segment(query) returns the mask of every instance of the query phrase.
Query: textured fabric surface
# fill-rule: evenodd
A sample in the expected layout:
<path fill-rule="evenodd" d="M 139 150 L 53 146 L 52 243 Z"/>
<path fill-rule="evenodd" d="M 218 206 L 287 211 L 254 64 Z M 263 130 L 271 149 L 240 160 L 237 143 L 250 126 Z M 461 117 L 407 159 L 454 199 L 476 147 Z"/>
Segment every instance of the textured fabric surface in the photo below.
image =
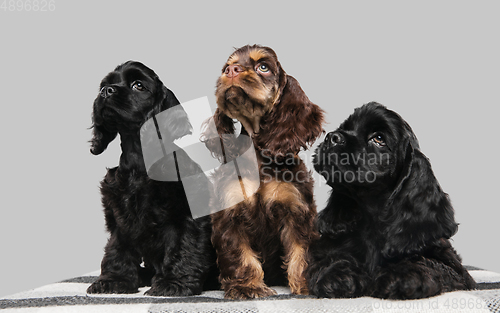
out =
<path fill-rule="evenodd" d="M 141 312 L 176 313 L 191 312 L 210 313 L 214 312 L 231 313 L 259 313 L 282 312 L 303 313 L 322 312 L 326 313 L 335 312 L 349 312 L 356 313 L 375 312 L 500 312 L 500 274 L 469 267 L 470 273 L 478 283 L 478 290 L 452 292 L 426 299 L 399 301 L 384 300 L 367 297 L 352 299 L 321 299 L 311 296 L 298 296 L 290 294 L 289 289 L 284 287 L 274 287 L 279 295 L 263 299 L 238 301 L 223 299 L 223 291 L 207 291 L 198 296 L 184 297 L 153 297 L 145 296 L 144 292 L 149 288 L 141 288 L 138 293 L 127 295 L 86 295 L 86 288 L 97 278 L 98 272 L 65 280 L 61 282 L 47 285 L 31 290 L 19 293 L 0 299 L 0 309 L 4 312 Z"/>

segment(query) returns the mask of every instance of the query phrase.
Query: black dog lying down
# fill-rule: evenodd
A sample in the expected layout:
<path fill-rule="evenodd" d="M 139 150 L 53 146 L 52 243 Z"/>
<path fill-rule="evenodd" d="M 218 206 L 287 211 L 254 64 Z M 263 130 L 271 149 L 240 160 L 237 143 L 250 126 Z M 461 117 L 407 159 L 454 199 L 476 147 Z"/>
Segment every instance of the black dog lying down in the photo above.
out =
<path fill-rule="evenodd" d="M 193 221 L 182 182 L 170 182 L 153 180 L 148 177 L 141 148 L 140 135 L 141 126 L 148 120 L 163 111 L 179 104 L 174 94 L 165 87 L 153 70 L 138 62 L 129 61 L 119 66 L 105 77 L 100 85 L 101 91 L 94 103 L 93 112 L 93 134 L 91 152 L 96 155 L 102 153 L 116 136 L 120 134 L 122 152 L 118 167 L 109 169 L 101 185 L 102 200 L 107 228 L 111 236 L 106 246 L 99 279 L 88 288 L 87 293 L 134 293 L 138 291 L 138 287 L 151 284 L 151 288 L 145 294 L 159 296 L 183 296 L 201 293 L 204 282 L 210 267 L 215 265 L 215 254 L 210 242 L 211 226 L 209 216 Z M 171 121 L 161 121 L 163 125 L 172 128 L 167 130 L 173 140 L 189 133 L 191 126 L 184 111 L 180 109 Z M 206 198 L 208 190 L 206 185 L 197 191 Z M 193 168 L 199 172 L 201 168 L 195 164 Z"/>
<path fill-rule="evenodd" d="M 474 289 L 475 282 L 461 264 L 461 260 L 451 245 L 449 239 L 457 230 L 453 209 L 446 193 L 442 191 L 432 171 L 429 161 L 420 151 L 417 139 L 409 125 L 396 113 L 376 103 L 369 103 L 359 108 L 335 131 L 328 134 L 325 140 L 317 149 L 314 158 L 315 169 L 326 178 L 328 184 L 333 188 L 326 208 L 320 213 L 318 222 L 321 239 L 311 247 L 311 260 L 308 272 L 309 292 L 322 297 L 347 297 L 370 296 L 393 299 L 408 299 L 430 297 L 447 291 Z"/>

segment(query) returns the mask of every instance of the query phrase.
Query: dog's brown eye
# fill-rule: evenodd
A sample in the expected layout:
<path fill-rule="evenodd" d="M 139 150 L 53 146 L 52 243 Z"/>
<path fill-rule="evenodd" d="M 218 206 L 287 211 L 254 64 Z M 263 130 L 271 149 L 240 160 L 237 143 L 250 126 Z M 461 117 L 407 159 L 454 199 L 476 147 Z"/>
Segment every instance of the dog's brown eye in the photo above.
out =
<path fill-rule="evenodd" d="M 263 73 L 265 73 L 269 72 L 269 68 L 268 66 L 264 64 L 260 64 L 257 69 L 259 71 Z"/>
<path fill-rule="evenodd" d="M 376 136 L 372 137 L 371 141 L 375 143 L 376 145 L 381 146 L 385 146 L 386 144 L 383 136 L 381 135 L 374 135 Z"/>
<path fill-rule="evenodd" d="M 145 88 L 141 82 L 139 81 L 137 81 L 132 84 L 131 88 L 138 91 L 144 91 L 145 89 Z"/>

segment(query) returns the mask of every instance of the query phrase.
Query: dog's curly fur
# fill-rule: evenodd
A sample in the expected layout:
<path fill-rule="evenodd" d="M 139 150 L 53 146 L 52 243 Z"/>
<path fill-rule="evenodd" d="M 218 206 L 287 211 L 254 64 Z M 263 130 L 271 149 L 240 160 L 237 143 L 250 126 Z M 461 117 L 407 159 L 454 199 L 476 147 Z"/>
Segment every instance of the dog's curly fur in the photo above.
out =
<path fill-rule="evenodd" d="M 163 182 L 150 179 L 146 172 L 140 141 L 140 128 L 146 121 L 162 111 L 177 106 L 179 102 L 171 91 L 165 87 L 153 70 L 139 62 L 129 61 L 117 67 L 102 80 L 100 93 L 95 100 L 93 108 L 93 137 L 91 141 L 91 152 L 96 155 L 102 153 L 113 139 L 120 134 L 122 152 L 118 167 L 110 168 L 101 184 L 102 202 L 104 209 L 106 224 L 110 236 L 101 265 L 101 276 L 88 288 L 87 293 L 134 293 L 138 291 L 138 287 L 151 284 L 151 288 L 145 294 L 157 296 L 183 296 L 201 293 L 204 280 L 211 265 L 215 263 L 215 255 L 210 243 L 211 224 L 209 216 L 193 221 L 183 187 L 181 182 Z M 176 121 L 161 121 L 166 125 L 171 125 L 170 133 L 174 137 L 184 135 L 190 126 L 184 110 L 177 110 L 177 116 L 169 117 Z M 208 190 L 200 189 L 201 194 Z"/>
<path fill-rule="evenodd" d="M 408 299 L 430 297 L 447 291 L 472 289 L 476 284 L 461 263 L 461 259 L 451 245 L 449 239 L 457 230 L 458 225 L 454 219 L 454 211 L 447 195 L 443 192 L 434 175 L 429 161 L 420 150 L 417 139 L 409 125 L 396 113 L 377 103 L 369 103 L 359 108 L 334 132 L 329 133 L 324 141 L 317 149 L 314 158 L 315 169 L 326 178 L 328 184 L 333 188 L 326 208 L 319 213 L 318 222 L 321 238 L 310 247 L 311 262 L 307 275 L 310 292 L 321 297 L 347 297 L 370 296 L 393 299 Z"/>
<path fill-rule="evenodd" d="M 315 226 L 316 208 L 313 196 L 313 179 L 297 153 L 303 148 L 308 148 L 323 131 L 323 111 L 309 100 L 296 80 L 284 72 L 272 48 L 254 45 L 239 48 L 228 59 L 217 82 L 216 98 L 218 107 L 213 118 L 217 129 L 212 131 L 221 136 L 206 135 L 205 143 L 210 150 L 226 162 L 235 159 L 249 148 L 250 137 L 257 151 L 257 158 L 260 176 L 253 181 L 230 181 L 224 169 L 220 169 L 214 174 L 219 203 L 223 203 L 244 184 L 256 187 L 257 192 L 238 204 L 213 214 L 213 228 L 212 241 L 216 249 L 221 282 L 227 298 L 237 299 L 256 298 L 272 295 L 276 292 L 267 286 L 288 284 L 294 294 L 308 294 L 305 271 L 307 265 L 307 253 L 310 242 L 318 236 Z M 251 177 L 252 168 L 239 166 L 241 177 Z M 232 117 L 242 123 L 241 135 L 236 136 Z"/>

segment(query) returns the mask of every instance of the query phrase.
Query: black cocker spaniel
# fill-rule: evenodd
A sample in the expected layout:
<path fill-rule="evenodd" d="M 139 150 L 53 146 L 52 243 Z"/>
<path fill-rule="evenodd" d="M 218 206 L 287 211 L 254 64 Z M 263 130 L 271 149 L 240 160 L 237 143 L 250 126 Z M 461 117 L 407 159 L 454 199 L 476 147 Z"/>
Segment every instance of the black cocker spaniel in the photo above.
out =
<path fill-rule="evenodd" d="M 318 226 L 322 237 L 312 245 L 310 251 L 310 264 L 307 274 L 310 293 L 322 297 L 350 297 L 369 296 L 391 299 L 410 299 L 430 297 L 447 291 L 473 289 L 476 284 L 461 263 L 461 259 L 451 245 L 448 239 L 456 233 L 458 224 L 454 221 L 454 211 L 447 194 L 443 192 L 434 175 L 429 161 L 420 150 L 417 139 L 409 125 L 396 113 L 377 103 L 369 103 L 357 109 L 335 132 L 329 133 L 317 149 L 314 158 L 315 169 L 325 178 L 332 189 L 327 206 L 318 216 Z"/>
<path fill-rule="evenodd" d="M 141 126 L 164 110 L 175 107 L 174 113 L 167 112 L 167 120 L 155 120 L 155 124 L 165 125 L 163 136 L 167 133 L 170 138 L 162 138 L 170 141 L 189 133 L 191 125 L 184 111 L 173 93 L 165 87 L 153 70 L 138 62 L 129 61 L 117 67 L 102 80 L 99 94 L 95 100 L 93 108 L 93 137 L 91 141 L 91 152 L 95 155 L 102 153 L 116 136 L 120 135 L 122 152 L 118 167 L 110 168 L 101 184 L 101 190 L 107 229 L 110 235 L 102 262 L 100 278 L 88 288 L 87 293 L 136 293 L 140 286 L 152 285 L 146 294 L 157 296 L 183 296 L 201 293 L 204 281 L 211 266 L 215 268 L 215 253 L 210 243 L 211 225 L 209 216 L 193 220 L 184 188 L 180 181 L 163 181 L 151 179 L 146 170 L 141 143 Z M 200 188 L 198 194 L 208 193 L 208 189 Z M 195 164 L 194 168 L 199 172 L 201 168 Z M 174 166 L 170 171 L 175 174 L 176 170 Z M 164 160 L 169 159 L 169 155 L 165 155 Z M 157 164 L 156 168 L 165 168 Z"/>

